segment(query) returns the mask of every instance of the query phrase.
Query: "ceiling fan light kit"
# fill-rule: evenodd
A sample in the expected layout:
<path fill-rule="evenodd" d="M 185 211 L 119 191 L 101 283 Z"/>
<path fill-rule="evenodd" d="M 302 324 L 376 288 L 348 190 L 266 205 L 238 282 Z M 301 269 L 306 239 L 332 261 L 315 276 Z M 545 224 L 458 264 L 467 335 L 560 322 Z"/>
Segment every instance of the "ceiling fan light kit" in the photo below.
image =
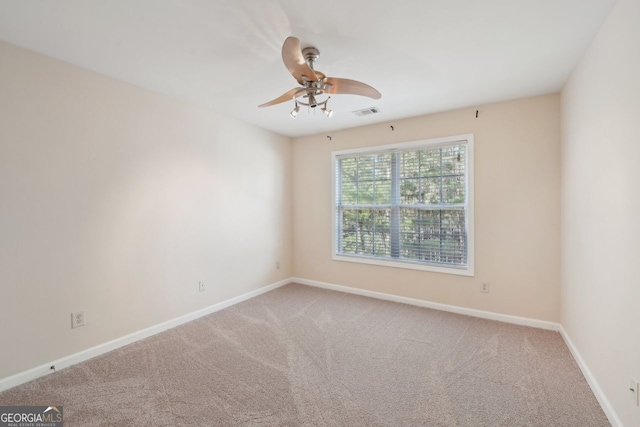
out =
<path fill-rule="evenodd" d="M 259 107 L 265 107 L 292 100 L 294 104 L 294 108 L 290 114 L 292 118 L 297 118 L 301 105 L 311 108 L 321 107 L 321 111 L 328 117 L 332 117 L 333 111 L 326 106 L 331 97 L 327 94 L 347 94 L 364 96 L 379 100 L 381 94 L 376 89 L 364 83 L 358 81 L 340 78 L 327 77 L 324 73 L 315 70 L 313 64 L 318 59 L 320 52 L 316 47 L 307 47 L 301 50 L 299 38 L 289 36 L 285 41 L 282 48 L 282 59 L 288 70 L 301 86 L 290 90 L 272 101 L 259 105 Z M 317 99 L 323 95 L 327 95 L 327 99 L 321 100 Z"/>
<path fill-rule="evenodd" d="M 300 108 L 297 102 L 297 101 L 293 100 L 295 101 L 295 108 L 290 112 L 291 117 L 295 119 L 297 116 L 300 110 Z"/>

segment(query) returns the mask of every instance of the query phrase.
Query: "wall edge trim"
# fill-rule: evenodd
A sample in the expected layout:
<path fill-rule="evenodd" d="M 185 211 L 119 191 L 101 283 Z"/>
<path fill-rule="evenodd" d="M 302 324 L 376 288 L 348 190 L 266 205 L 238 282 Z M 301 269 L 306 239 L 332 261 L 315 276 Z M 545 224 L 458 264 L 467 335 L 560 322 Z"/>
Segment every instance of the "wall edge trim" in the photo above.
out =
<path fill-rule="evenodd" d="M 543 329 L 555 331 L 559 331 L 561 326 L 557 323 L 547 321 L 504 314 L 486 311 L 439 303 L 368 290 L 301 278 L 293 277 L 292 282 L 300 284 L 327 289 L 385 300 L 444 311 L 475 317 Z"/>
<path fill-rule="evenodd" d="M 624 427 L 620 419 L 595 378 L 566 331 L 562 325 L 560 325 L 560 333 L 564 341 L 588 383 L 597 400 L 612 426 L 613 427 Z"/>
<path fill-rule="evenodd" d="M 564 341 L 609 421 L 613 427 L 624 427 L 612 406 L 582 357 L 561 324 L 552 322 L 497 313 L 438 303 L 407 297 L 373 291 L 296 277 L 292 277 L 292 282 L 304 285 L 342 292 L 412 305 L 492 320 L 559 332 Z"/>
<path fill-rule="evenodd" d="M 195 311 L 146 328 L 78 352 L 12 375 L 4 378 L 0 379 L 0 392 L 4 391 L 55 372 L 49 368 L 54 364 L 57 371 L 85 361 L 95 357 L 157 334 L 229 307 L 280 287 L 292 282 L 292 278 L 288 278 L 262 287 L 257 289 Z"/>
<path fill-rule="evenodd" d="M 497 313 L 473 309 L 412 298 L 296 277 L 291 277 L 212 305 L 107 342 L 58 359 L 10 376 L 0 380 L 0 392 L 4 391 L 52 373 L 51 366 L 55 365 L 57 370 L 63 369 L 181 325 L 255 297 L 290 283 L 294 283 L 368 297 L 450 312 L 475 317 L 520 325 L 555 331 L 559 332 L 588 383 L 596 398 L 613 427 L 624 427 L 612 406 L 585 362 L 562 325 L 557 323 L 535 319 Z"/>

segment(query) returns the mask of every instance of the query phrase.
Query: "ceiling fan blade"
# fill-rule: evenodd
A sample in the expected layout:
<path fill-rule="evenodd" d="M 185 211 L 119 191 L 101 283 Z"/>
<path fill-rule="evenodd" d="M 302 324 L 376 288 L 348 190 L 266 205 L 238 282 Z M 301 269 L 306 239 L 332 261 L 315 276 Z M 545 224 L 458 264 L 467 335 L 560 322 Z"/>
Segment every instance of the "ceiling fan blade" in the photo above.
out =
<path fill-rule="evenodd" d="M 302 85 L 306 82 L 304 78 L 308 81 L 317 81 L 318 79 L 315 73 L 306 62 L 301 51 L 299 38 L 294 37 L 288 37 L 285 41 L 282 48 L 282 58 L 284 63 L 288 70 L 298 82 L 298 83 Z"/>
<path fill-rule="evenodd" d="M 295 93 L 301 89 L 302 88 L 293 88 L 279 97 L 273 100 L 263 104 L 262 104 L 257 107 L 265 107 L 275 105 L 284 102 L 292 100 Z"/>
<path fill-rule="evenodd" d="M 327 87 L 324 92 L 331 94 L 351 94 L 369 97 L 375 99 L 379 99 L 382 95 L 374 88 L 364 83 L 357 81 L 348 79 L 328 77 L 324 82 L 331 87 Z"/>

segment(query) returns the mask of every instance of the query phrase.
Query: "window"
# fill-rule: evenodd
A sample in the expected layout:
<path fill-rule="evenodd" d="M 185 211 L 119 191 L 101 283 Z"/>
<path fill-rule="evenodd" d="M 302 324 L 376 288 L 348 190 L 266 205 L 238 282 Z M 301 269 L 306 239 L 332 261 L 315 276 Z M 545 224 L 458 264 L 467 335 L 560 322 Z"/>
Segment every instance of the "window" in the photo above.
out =
<path fill-rule="evenodd" d="M 333 152 L 334 184 L 333 258 L 337 260 L 359 262 L 473 276 L 473 135 L 456 136 L 361 149 Z"/>

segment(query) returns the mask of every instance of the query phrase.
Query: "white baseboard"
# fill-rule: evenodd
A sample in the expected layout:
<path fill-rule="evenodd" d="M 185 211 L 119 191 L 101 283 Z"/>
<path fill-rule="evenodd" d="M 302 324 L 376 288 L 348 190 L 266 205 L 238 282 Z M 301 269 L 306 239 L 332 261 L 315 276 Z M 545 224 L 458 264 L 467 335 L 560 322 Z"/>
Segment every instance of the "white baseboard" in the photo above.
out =
<path fill-rule="evenodd" d="M 144 329 L 82 351 L 13 375 L 0 380 L 0 392 L 25 383 L 54 372 L 50 367 L 55 366 L 56 371 L 76 364 L 151 336 L 223 309 L 252 298 L 292 282 L 292 279 L 285 279 L 213 305 L 162 323 Z"/>
<path fill-rule="evenodd" d="M 295 283 L 353 294 L 402 303 L 481 318 L 560 332 L 561 335 L 585 377 L 594 394 L 613 427 L 624 427 L 616 413 L 589 369 L 564 329 L 560 324 L 552 322 L 497 313 L 432 302 L 406 297 L 301 278 L 293 277 L 266 286 L 205 308 L 133 333 L 68 356 L 53 361 L 5 378 L 0 379 L 0 392 L 28 382 L 53 372 L 50 368 L 54 366 L 59 370 L 76 364 L 175 327 L 247 300 L 275 289 L 289 283 Z"/>
<path fill-rule="evenodd" d="M 345 286 L 295 277 L 290 280 L 295 283 L 353 294 L 429 308 L 509 323 L 556 331 L 560 333 L 562 337 L 583 374 L 609 421 L 613 427 L 624 427 L 612 406 L 561 324 L 534 319 L 502 314 L 431 302 L 422 300 Z"/>
<path fill-rule="evenodd" d="M 565 330 L 561 325 L 560 328 L 560 333 L 575 360 L 582 372 L 604 412 L 612 426 L 613 427 L 624 427 L 609 401 L 595 379 L 593 375 Z"/>
<path fill-rule="evenodd" d="M 449 312 L 481 318 L 549 330 L 555 331 L 559 331 L 560 327 L 557 323 L 529 318 L 515 316 L 485 311 L 438 303 L 401 296 L 339 285 L 323 282 L 294 277 L 290 280 L 296 283 L 353 294 L 402 303 Z"/>

